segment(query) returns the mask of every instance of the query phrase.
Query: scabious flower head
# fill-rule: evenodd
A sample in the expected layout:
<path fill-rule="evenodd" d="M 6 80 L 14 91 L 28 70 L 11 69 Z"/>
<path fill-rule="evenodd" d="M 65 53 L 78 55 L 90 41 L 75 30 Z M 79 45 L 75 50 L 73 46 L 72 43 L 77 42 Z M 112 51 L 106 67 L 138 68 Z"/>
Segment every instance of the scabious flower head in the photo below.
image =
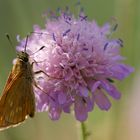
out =
<path fill-rule="evenodd" d="M 29 38 L 27 45 L 27 52 L 30 56 L 31 61 L 35 61 L 33 69 L 34 72 L 40 70 L 44 72 L 34 75 L 35 80 L 37 84 L 42 90 L 35 88 L 36 106 L 36 110 L 39 112 L 48 111 L 49 117 L 53 120 L 58 120 L 62 112 L 70 113 L 73 108 L 76 119 L 80 121 L 85 121 L 88 116 L 88 112 L 92 112 L 95 103 L 101 110 L 108 110 L 111 106 L 108 96 L 110 96 L 116 100 L 120 99 L 121 94 L 114 85 L 114 80 L 122 80 L 128 76 L 134 69 L 122 63 L 123 58 L 120 54 L 120 49 L 123 43 L 121 39 L 111 39 L 110 37 L 112 33 L 111 29 L 111 25 L 107 23 L 101 27 L 97 25 L 96 21 L 89 21 L 85 15 L 81 13 L 77 19 L 72 15 L 67 12 L 61 12 L 60 16 L 50 19 L 46 21 L 45 28 L 43 29 L 36 25 L 34 27 L 34 32 Z M 25 42 L 26 39 L 23 39 L 17 47 L 18 51 L 24 50 Z M 45 47 L 36 53 L 34 53 L 42 47 L 43 46 Z"/>

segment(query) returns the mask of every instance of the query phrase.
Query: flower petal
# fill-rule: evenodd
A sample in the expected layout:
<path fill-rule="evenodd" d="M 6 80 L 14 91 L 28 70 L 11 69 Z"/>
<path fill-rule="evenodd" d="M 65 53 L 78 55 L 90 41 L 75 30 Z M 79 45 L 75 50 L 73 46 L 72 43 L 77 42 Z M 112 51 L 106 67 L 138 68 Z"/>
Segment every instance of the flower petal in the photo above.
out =
<path fill-rule="evenodd" d="M 58 120 L 60 118 L 61 110 L 59 107 L 50 107 L 49 110 L 49 117 L 53 120 Z"/>
<path fill-rule="evenodd" d="M 66 94 L 65 94 L 61 92 L 59 92 L 58 95 L 58 100 L 59 104 L 64 104 L 66 101 Z"/>
<path fill-rule="evenodd" d="M 89 92 L 87 88 L 83 86 L 79 86 L 79 89 L 82 96 L 87 97 L 88 97 L 88 92 Z"/>
<path fill-rule="evenodd" d="M 102 88 L 111 96 L 115 99 L 120 99 L 121 95 L 121 93 L 117 90 L 115 86 L 109 83 L 108 81 L 102 80 L 101 83 Z"/>
<path fill-rule="evenodd" d="M 118 64 L 116 65 L 111 68 L 112 74 L 112 76 L 119 80 L 123 80 L 125 78 L 131 73 L 134 71 L 134 68 L 131 67 L 124 64 Z"/>
<path fill-rule="evenodd" d="M 93 97 L 95 101 L 95 102 L 98 106 L 100 109 L 104 110 L 108 110 L 111 106 L 111 104 L 109 100 L 104 93 L 100 90 L 101 91 L 99 91 L 94 95 L 93 96 L 95 97 Z"/>
<path fill-rule="evenodd" d="M 75 102 L 74 106 L 75 104 L 74 108 L 75 112 L 75 115 L 76 119 L 80 121 L 85 121 L 87 118 L 88 117 L 87 110 L 86 106 L 85 106 L 83 101 L 81 99 L 77 99 Z"/>

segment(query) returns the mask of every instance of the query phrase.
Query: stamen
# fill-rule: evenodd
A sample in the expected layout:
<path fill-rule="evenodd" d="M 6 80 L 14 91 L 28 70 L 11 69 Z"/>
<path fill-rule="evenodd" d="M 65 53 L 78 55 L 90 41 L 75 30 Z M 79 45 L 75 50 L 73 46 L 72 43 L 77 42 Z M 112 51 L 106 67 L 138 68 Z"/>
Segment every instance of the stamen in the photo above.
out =
<path fill-rule="evenodd" d="M 84 7 L 81 7 L 80 12 L 80 13 L 84 13 Z"/>
<path fill-rule="evenodd" d="M 64 17 L 62 18 L 67 19 L 67 15 L 64 11 L 63 16 Z"/>
<path fill-rule="evenodd" d="M 69 11 L 69 7 L 67 5 L 65 8 L 66 13 L 67 12 Z"/>
<path fill-rule="evenodd" d="M 83 48 L 83 50 L 87 51 L 89 49 L 87 48 Z"/>
<path fill-rule="evenodd" d="M 80 36 L 79 32 L 77 36 L 77 42 L 79 40 Z"/>
<path fill-rule="evenodd" d="M 122 43 L 123 43 L 123 40 L 119 38 L 118 40 Z"/>
<path fill-rule="evenodd" d="M 61 8 L 59 6 L 56 10 L 57 13 L 60 13 L 61 12 Z"/>
<path fill-rule="evenodd" d="M 66 23 L 70 25 L 72 24 L 67 20 L 65 20 Z"/>
<path fill-rule="evenodd" d="M 71 17 L 66 14 L 68 13 L 63 13 L 63 17 L 66 23 L 69 23 L 67 24 L 71 25 L 70 20 L 71 22 Z"/>
<path fill-rule="evenodd" d="M 110 83 L 114 83 L 114 80 L 110 78 L 106 78 Z"/>
<path fill-rule="evenodd" d="M 80 15 L 78 16 L 81 18 L 81 22 L 82 21 L 86 20 L 88 16 L 84 16 Z"/>
<path fill-rule="evenodd" d="M 75 5 L 78 6 L 82 5 L 81 4 L 80 0 L 78 0 Z"/>
<path fill-rule="evenodd" d="M 109 43 L 107 42 L 104 46 L 104 49 L 105 51 Z"/>
<path fill-rule="evenodd" d="M 116 31 L 116 30 L 118 26 L 118 24 L 116 24 L 113 28 L 112 30 L 115 31 Z"/>
<path fill-rule="evenodd" d="M 119 38 L 118 40 L 120 41 L 120 46 L 123 47 L 123 40 Z"/>
<path fill-rule="evenodd" d="M 92 45 L 92 53 L 94 51 L 94 47 Z"/>
<path fill-rule="evenodd" d="M 56 38 L 54 32 L 53 35 L 53 40 L 56 41 Z"/>
<path fill-rule="evenodd" d="M 63 33 L 63 36 L 65 36 L 72 30 L 69 29 L 67 30 Z"/>
<path fill-rule="evenodd" d="M 120 39 L 119 38 L 116 42 L 121 46 L 119 47 L 123 47 L 123 41 Z"/>

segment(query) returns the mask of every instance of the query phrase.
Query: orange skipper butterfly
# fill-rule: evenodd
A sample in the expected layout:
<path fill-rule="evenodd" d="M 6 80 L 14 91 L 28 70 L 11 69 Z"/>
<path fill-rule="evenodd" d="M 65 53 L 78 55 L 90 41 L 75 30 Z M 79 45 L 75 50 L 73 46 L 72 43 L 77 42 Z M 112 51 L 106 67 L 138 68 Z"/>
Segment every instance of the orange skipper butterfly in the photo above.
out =
<path fill-rule="evenodd" d="M 27 52 L 26 53 L 26 48 L 28 39 L 28 35 L 26 39 L 25 50 L 21 52 L 18 52 L 17 57 L 9 76 L 4 89 L 3 92 L 3 93 L 0 99 L 0 130 L 2 130 L 7 129 L 7 128 L 16 126 L 25 120 L 28 116 L 33 117 L 34 117 L 35 111 L 35 97 L 33 89 L 33 85 L 34 81 L 33 78 L 34 76 L 32 68 L 33 64 L 32 62 L 32 65 L 29 61 L 29 56 Z"/>

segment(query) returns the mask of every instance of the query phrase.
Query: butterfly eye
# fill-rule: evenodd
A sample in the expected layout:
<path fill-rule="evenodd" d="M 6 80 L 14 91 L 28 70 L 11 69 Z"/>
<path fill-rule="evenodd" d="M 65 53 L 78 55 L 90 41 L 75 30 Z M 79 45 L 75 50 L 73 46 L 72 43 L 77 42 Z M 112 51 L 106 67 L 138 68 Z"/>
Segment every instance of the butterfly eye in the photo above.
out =
<path fill-rule="evenodd" d="M 28 57 L 24 57 L 23 60 L 24 62 L 28 62 Z"/>

